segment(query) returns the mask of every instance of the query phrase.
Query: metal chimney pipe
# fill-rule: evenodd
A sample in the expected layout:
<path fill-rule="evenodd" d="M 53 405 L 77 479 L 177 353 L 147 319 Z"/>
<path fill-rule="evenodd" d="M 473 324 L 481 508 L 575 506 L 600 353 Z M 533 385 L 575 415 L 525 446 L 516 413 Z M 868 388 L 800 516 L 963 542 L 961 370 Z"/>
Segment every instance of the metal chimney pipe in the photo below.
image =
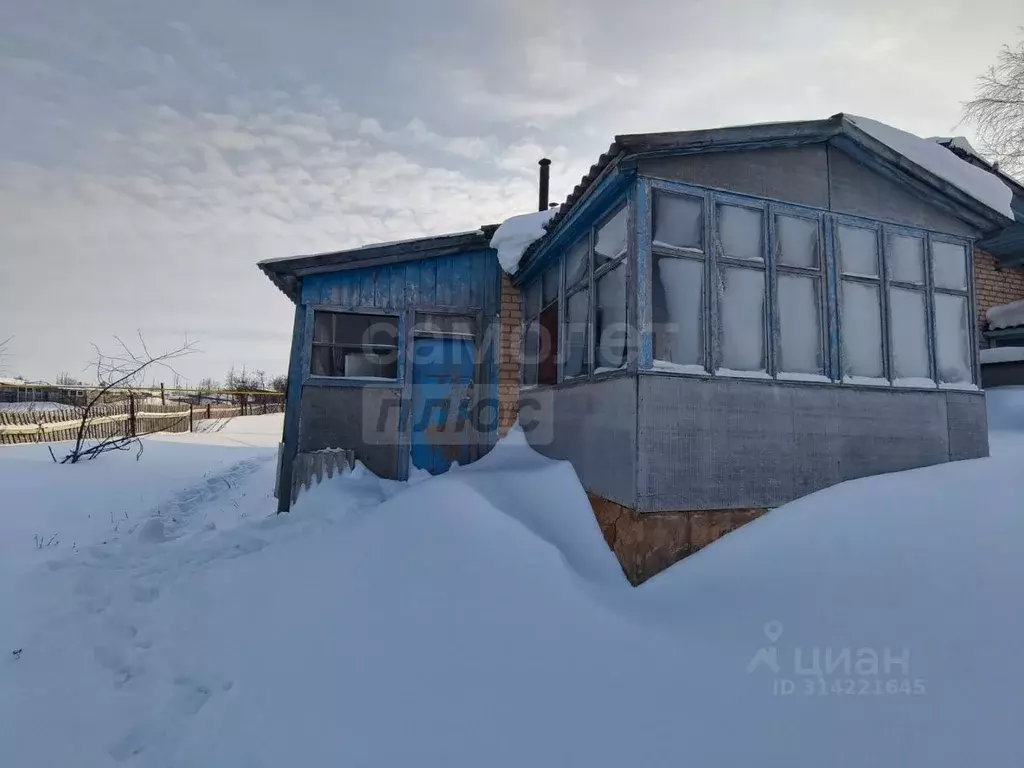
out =
<path fill-rule="evenodd" d="M 549 193 L 549 177 L 551 160 L 547 158 L 543 158 L 539 160 L 540 171 L 539 176 L 539 211 L 544 211 L 548 209 Z"/>

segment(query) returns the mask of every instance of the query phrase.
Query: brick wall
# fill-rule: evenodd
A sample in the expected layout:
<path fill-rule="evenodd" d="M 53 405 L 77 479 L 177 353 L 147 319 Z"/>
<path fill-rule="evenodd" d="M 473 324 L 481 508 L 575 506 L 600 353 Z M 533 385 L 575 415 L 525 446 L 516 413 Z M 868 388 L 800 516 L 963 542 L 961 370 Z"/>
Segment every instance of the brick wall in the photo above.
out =
<path fill-rule="evenodd" d="M 588 498 L 608 546 L 612 549 L 630 582 L 636 586 L 682 559 L 765 513 L 765 509 L 738 509 L 641 513 L 588 492 Z"/>
<path fill-rule="evenodd" d="M 519 289 L 513 285 L 508 275 L 502 272 L 499 345 L 499 373 L 498 378 L 499 400 L 499 435 L 504 436 L 516 420 L 518 413 L 520 377 L 522 309 Z"/>
<path fill-rule="evenodd" d="M 981 327 L 986 328 L 986 312 L 988 308 L 1024 299 L 1024 268 L 998 268 L 995 257 L 976 248 L 974 264 L 976 290 Z"/>

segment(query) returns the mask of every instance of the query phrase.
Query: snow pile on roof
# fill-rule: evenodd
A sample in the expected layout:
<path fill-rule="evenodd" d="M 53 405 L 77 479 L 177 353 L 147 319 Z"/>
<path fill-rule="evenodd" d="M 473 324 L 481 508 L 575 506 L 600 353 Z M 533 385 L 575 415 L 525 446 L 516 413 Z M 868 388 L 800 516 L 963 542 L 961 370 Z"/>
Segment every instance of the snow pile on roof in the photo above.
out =
<path fill-rule="evenodd" d="M 1024 325 L 1024 299 L 1007 304 L 990 307 L 986 312 L 986 316 L 989 328 L 992 330 L 1014 327 Z"/>
<path fill-rule="evenodd" d="M 469 767 L 674 765 L 682 754 L 695 765 L 780 765 L 819 768 L 824 754 L 842 755 L 842 765 L 1020 766 L 1019 718 L 1021 612 L 1016 610 L 1024 577 L 1024 516 L 1018 514 L 1022 433 L 1006 433 L 988 458 L 848 482 L 774 510 L 633 591 L 618 573 L 571 468 L 535 455 L 517 433 L 482 462 L 408 487 L 357 470 L 304 493 L 291 515 L 272 516 L 273 449 L 192 445 L 154 456 L 109 455 L 76 467 L 53 465 L 43 446 L 0 446 L 0 480 L 11 503 L 0 510 L 0 547 L 25 556 L 0 558 L 0 766 L 206 765 L 222 768 L 282 765 L 426 766 Z M 85 512 L 101 519 L 91 537 L 43 550 L 8 529 L 45 507 L 63 504 L 65 522 Z M 131 505 L 143 488 L 141 473 L 168 497 Z M 184 450 L 217 450 L 204 474 Z"/>
<path fill-rule="evenodd" d="M 938 143 L 917 136 L 867 118 L 846 114 L 846 118 L 855 126 L 929 172 L 947 181 L 984 205 L 1010 219 L 1014 219 L 1011 207 L 1012 193 L 1009 187 L 996 176 L 963 160 Z"/>
<path fill-rule="evenodd" d="M 988 160 L 981 155 L 973 146 L 965 136 L 956 136 L 954 137 L 931 137 L 927 140 L 938 143 L 951 149 L 957 149 L 982 161 L 989 165 Z"/>
<path fill-rule="evenodd" d="M 555 207 L 548 210 L 514 216 L 503 222 L 494 233 L 489 246 L 497 251 L 499 263 L 505 272 L 512 275 L 517 272 L 522 255 L 531 244 L 546 234 L 545 226 L 559 208 Z"/>

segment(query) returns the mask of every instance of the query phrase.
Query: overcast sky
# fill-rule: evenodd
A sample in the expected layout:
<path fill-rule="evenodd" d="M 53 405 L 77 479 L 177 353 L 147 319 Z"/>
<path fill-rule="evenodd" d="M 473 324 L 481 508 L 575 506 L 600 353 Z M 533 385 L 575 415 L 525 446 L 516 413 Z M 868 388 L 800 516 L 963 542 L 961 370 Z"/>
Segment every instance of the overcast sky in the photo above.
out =
<path fill-rule="evenodd" d="M 1021 0 L 863 0 L 859 3 L 660 0 L 504 0 L 286 0 L 178 0 L 160 3 L 131 0 L 0 0 L 0 339 L 12 334 L 6 373 L 51 380 L 61 370 L 79 374 L 92 356 L 90 341 L 106 348 L 112 335 L 142 332 L 152 349 L 174 348 L 186 335 L 204 350 L 178 366 L 187 378 L 222 377 L 230 366 L 286 371 L 292 306 L 254 266 L 258 260 L 476 227 L 534 207 L 537 158 L 553 157 L 552 199 L 561 200 L 617 133 L 688 129 L 764 121 L 821 118 L 843 111 L 870 116 L 924 136 L 951 133 L 977 76 L 1024 22 Z"/>

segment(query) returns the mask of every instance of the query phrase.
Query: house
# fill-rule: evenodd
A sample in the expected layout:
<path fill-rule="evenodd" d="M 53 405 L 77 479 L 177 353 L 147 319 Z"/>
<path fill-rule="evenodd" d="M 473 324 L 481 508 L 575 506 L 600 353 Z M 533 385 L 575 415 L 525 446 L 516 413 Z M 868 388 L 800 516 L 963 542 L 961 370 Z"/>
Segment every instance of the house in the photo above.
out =
<path fill-rule="evenodd" d="M 1010 190 L 998 176 L 939 145 L 864 118 L 840 114 L 824 120 L 618 137 L 558 210 L 534 214 L 541 237 L 502 255 L 489 247 L 503 231 L 482 230 L 326 254 L 264 261 L 259 266 L 296 304 L 281 478 L 287 488 L 296 455 L 329 447 L 350 448 L 376 473 L 403 478 L 414 465 L 436 473 L 484 454 L 517 415 L 529 440 L 540 453 L 571 462 L 586 490 L 606 539 L 635 583 L 773 507 L 843 480 L 988 454 L 984 396 L 979 387 L 977 306 L 970 257 L 977 242 L 992 242 L 1014 224 Z"/>

